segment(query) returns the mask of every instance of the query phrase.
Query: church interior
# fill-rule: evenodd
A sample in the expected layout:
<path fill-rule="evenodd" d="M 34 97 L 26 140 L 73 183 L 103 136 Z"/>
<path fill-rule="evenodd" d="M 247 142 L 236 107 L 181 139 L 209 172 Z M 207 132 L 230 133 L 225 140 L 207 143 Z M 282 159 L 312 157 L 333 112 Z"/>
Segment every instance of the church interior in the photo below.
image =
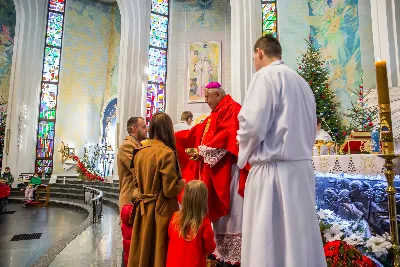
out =
<path fill-rule="evenodd" d="M 368 257 L 368 265 L 353 266 L 399 266 L 400 262 L 399 237 L 400 187 L 400 163 L 398 156 L 400 149 L 400 1 L 394 0 L 85 0 L 0 0 L 0 252 L 0 266 L 123 266 L 119 198 L 120 193 L 117 159 L 119 149 L 128 133 L 125 125 L 132 116 L 143 117 L 147 126 L 155 113 L 167 113 L 175 124 L 180 123 L 183 111 L 191 111 L 192 127 L 203 122 L 211 113 L 204 91 L 205 85 L 217 81 L 236 103 L 243 104 L 255 68 L 253 60 L 253 47 L 258 38 L 267 34 L 277 37 L 282 46 L 282 61 L 304 78 L 314 93 L 319 127 L 311 160 L 315 176 L 316 208 L 323 245 L 341 241 L 349 249 Z M 388 112 L 382 109 L 378 69 L 384 60 L 387 68 Z M 325 250 L 328 266 L 351 266 L 333 264 L 333 260 L 342 257 Z M 26 204 L 26 191 L 32 184 L 36 187 L 33 201 Z M 209 259 L 206 266 L 231 266 L 218 264 Z"/>

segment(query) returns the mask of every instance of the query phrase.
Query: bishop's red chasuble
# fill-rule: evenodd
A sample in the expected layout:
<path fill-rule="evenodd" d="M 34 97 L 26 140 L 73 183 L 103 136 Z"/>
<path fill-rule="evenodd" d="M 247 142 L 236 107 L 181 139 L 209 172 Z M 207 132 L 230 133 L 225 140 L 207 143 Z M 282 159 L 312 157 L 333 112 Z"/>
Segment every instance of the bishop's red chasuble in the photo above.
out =
<path fill-rule="evenodd" d="M 236 137 L 239 126 L 237 116 L 242 106 L 234 101 L 230 95 L 226 95 L 212 112 L 209 117 L 189 130 L 180 131 L 175 134 L 177 146 L 178 155 L 182 170 L 183 177 L 187 182 L 194 179 L 200 179 L 207 185 L 209 197 L 208 201 L 209 209 L 209 217 L 212 222 L 223 216 L 228 215 L 230 207 L 230 192 L 231 172 L 232 164 L 237 163 L 238 147 Z M 240 171 L 239 193 L 243 198 L 245 182 L 247 177 L 249 166 L 246 166 L 246 168 Z M 189 156 L 185 152 L 185 148 L 198 148 L 202 156 L 199 161 L 189 160 Z"/>

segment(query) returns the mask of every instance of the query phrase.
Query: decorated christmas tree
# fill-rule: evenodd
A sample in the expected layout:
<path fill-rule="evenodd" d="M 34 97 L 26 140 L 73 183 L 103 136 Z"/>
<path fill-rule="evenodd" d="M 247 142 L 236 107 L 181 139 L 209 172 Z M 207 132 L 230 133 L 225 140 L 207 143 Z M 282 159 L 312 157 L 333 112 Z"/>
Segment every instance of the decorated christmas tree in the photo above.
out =
<path fill-rule="evenodd" d="M 0 171 L 1 171 L 3 167 L 2 164 L 2 159 L 3 159 L 5 134 L 6 124 L 6 120 L 7 114 L 6 109 L 2 109 L 4 110 L 0 110 Z M 0 105 L 4 105 L 3 106 L 7 103 L 0 103 Z"/>
<path fill-rule="evenodd" d="M 348 89 L 352 92 L 352 96 L 357 95 L 358 98 L 357 101 L 352 101 L 352 106 L 349 110 L 345 115 L 349 121 L 348 131 L 372 131 L 377 125 L 374 124 L 374 121 L 377 121 L 379 115 L 379 111 L 377 107 L 372 106 L 368 106 L 368 101 L 367 97 L 370 93 L 372 89 L 364 90 L 363 77 L 359 86 L 356 90 Z"/>
<path fill-rule="evenodd" d="M 325 65 L 325 63 L 322 59 L 320 50 L 316 48 L 311 40 L 306 40 L 307 46 L 307 50 L 298 61 L 298 72 L 309 84 L 314 94 L 316 103 L 316 115 L 322 119 L 322 128 L 329 133 L 333 140 L 339 144 L 343 143 L 347 133 L 344 126 L 343 126 L 339 111 L 339 103 L 337 102 L 335 93 L 330 90 L 328 82 L 329 76 L 329 71 Z"/>

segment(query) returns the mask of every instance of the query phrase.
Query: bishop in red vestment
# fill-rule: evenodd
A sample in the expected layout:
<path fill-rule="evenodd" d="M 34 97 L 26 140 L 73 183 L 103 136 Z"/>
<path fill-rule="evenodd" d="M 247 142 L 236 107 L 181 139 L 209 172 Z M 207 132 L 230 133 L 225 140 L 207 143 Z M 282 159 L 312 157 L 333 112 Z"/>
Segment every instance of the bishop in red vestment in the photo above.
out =
<path fill-rule="evenodd" d="M 217 259 L 226 263 L 235 264 L 240 262 L 242 215 L 243 192 L 248 169 L 240 170 L 237 166 L 238 146 L 236 138 L 237 132 L 239 126 L 237 116 L 242 106 L 234 101 L 230 95 L 226 95 L 219 83 L 214 82 L 207 85 L 205 93 L 206 101 L 212 110 L 210 116 L 201 123 L 186 131 L 180 131 L 176 133 L 177 149 L 184 180 L 189 181 L 195 179 L 200 179 L 206 184 L 209 192 L 209 217 L 213 225 L 217 247 L 215 251 Z"/>

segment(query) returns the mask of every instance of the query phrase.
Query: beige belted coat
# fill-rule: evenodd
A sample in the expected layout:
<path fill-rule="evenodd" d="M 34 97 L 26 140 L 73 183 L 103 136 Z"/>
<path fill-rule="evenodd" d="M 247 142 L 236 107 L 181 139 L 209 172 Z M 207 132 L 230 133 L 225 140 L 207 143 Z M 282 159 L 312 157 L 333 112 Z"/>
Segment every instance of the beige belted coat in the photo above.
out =
<path fill-rule="evenodd" d="M 152 139 L 144 143 L 141 148 L 135 149 L 132 163 L 134 184 L 138 191 L 137 198 L 135 202 L 136 209 L 133 215 L 133 227 L 128 265 L 130 267 L 165 267 L 168 243 L 167 240 L 168 227 L 171 216 L 179 209 L 178 202 L 176 198 L 182 190 L 184 186 L 175 152 L 160 141 Z"/>

